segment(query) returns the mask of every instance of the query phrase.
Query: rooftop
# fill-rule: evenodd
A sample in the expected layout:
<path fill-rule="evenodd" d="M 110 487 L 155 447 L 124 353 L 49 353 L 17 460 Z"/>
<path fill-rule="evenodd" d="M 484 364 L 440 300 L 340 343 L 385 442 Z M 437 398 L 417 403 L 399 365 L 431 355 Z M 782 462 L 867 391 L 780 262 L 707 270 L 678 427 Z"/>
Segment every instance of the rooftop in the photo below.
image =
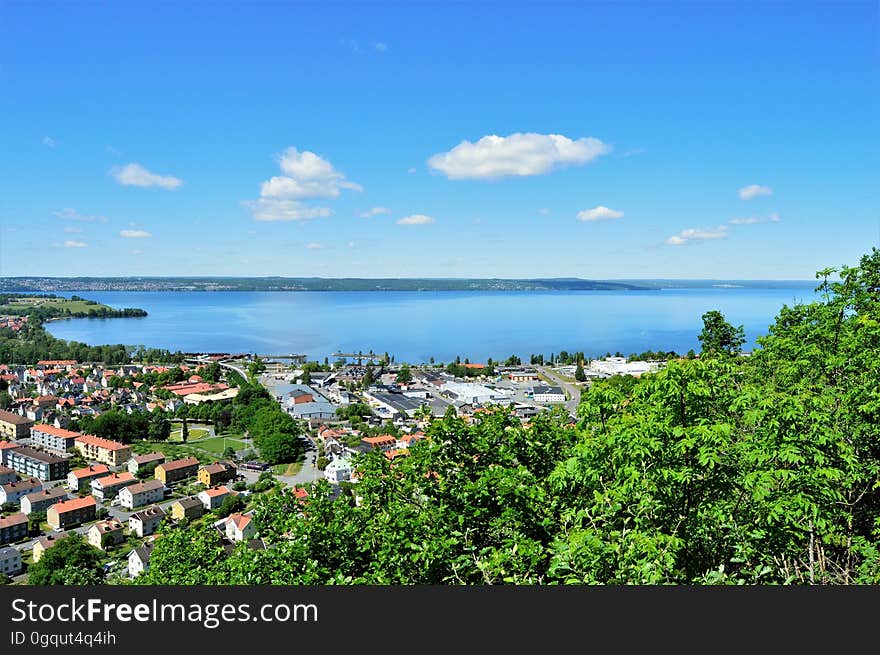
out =
<path fill-rule="evenodd" d="M 81 498 L 77 498 L 54 504 L 50 509 L 54 509 L 59 514 L 77 510 L 92 506 L 93 507 L 97 505 L 95 498 L 90 495 Z"/>
<path fill-rule="evenodd" d="M 119 442 L 106 439 L 91 435 L 82 435 L 77 438 L 76 441 L 88 445 L 112 451 L 130 447 Z"/>
<path fill-rule="evenodd" d="M 28 425 L 33 424 L 33 421 L 23 416 L 4 410 L 0 410 L 0 421 L 17 425 Z"/>

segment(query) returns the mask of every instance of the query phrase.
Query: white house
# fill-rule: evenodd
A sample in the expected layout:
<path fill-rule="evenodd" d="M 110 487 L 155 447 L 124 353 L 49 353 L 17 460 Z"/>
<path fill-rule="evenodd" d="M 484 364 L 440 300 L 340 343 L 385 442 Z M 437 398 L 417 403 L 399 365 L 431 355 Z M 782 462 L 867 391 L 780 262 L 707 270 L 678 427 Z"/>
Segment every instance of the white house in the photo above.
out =
<path fill-rule="evenodd" d="M 159 507 L 151 507 L 133 514 L 129 518 L 129 531 L 142 538 L 155 533 L 162 521 L 166 515 L 165 511 Z"/>
<path fill-rule="evenodd" d="M 252 516 L 238 513 L 230 515 L 225 521 L 226 535 L 231 541 L 247 541 L 254 537 L 256 533 L 256 526 L 252 520 Z"/>
<path fill-rule="evenodd" d="M 133 578 L 144 572 L 149 571 L 149 562 L 151 553 L 154 547 L 153 542 L 146 542 L 140 547 L 132 550 L 128 556 L 128 575 Z"/>
<path fill-rule="evenodd" d="M 4 547 L 0 549 L 0 574 L 4 574 L 11 577 L 18 574 L 22 571 L 22 558 L 19 550 L 13 547 Z"/>
<path fill-rule="evenodd" d="M 222 505 L 224 501 L 232 492 L 225 486 L 221 486 L 203 490 L 197 494 L 198 499 L 200 500 L 207 511 L 210 511 L 216 509 Z"/>
<path fill-rule="evenodd" d="M 552 386 L 535 386 L 533 390 L 533 397 L 535 402 L 544 403 L 564 403 L 566 399 L 563 391 L 560 387 Z"/>
<path fill-rule="evenodd" d="M 324 474 L 325 478 L 332 484 L 338 484 L 342 481 L 347 481 L 351 479 L 352 466 L 350 458 L 343 456 L 335 458 L 325 467 Z"/>
<path fill-rule="evenodd" d="M 119 497 L 121 506 L 126 508 L 131 509 L 152 503 L 158 502 L 164 499 L 165 491 L 165 485 L 161 480 L 154 479 L 126 487 L 120 490 Z"/>

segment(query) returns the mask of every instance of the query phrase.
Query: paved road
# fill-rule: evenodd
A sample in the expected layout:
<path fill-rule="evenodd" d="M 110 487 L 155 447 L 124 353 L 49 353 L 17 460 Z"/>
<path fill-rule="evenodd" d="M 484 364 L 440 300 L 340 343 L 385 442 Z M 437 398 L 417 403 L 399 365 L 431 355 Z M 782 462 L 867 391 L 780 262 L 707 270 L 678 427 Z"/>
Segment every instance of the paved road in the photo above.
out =
<path fill-rule="evenodd" d="M 541 373 L 563 388 L 567 392 L 569 399 L 565 404 L 566 411 L 576 413 L 580 398 L 580 388 L 578 385 L 565 381 L 556 373 L 551 369 L 547 367 L 539 366 L 538 369 Z"/>

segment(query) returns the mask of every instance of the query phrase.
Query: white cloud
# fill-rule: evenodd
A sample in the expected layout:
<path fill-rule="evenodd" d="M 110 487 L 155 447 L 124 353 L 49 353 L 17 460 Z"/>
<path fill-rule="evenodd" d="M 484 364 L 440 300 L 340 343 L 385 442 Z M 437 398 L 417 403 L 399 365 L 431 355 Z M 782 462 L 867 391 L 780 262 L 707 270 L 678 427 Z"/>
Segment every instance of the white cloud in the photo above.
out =
<path fill-rule="evenodd" d="M 64 228 L 64 232 L 67 233 L 80 233 L 82 232 L 82 228 L 77 226 L 65 226 Z"/>
<path fill-rule="evenodd" d="M 340 196 L 342 189 L 362 191 L 361 186 L 346 179 L 344 174 L 336 170 L 329 161 L 310 151 L 299 151 L 294 147 L 288 147 L 278 158 L 279 166 L 283 175 L 273 177 L 261 184 L 260 199 L 244 203 L 251 209 L 255 220 L 264 221 L 300 221 L 329 216 L 333 213 L 329 208 L 308 206 L 300 201 L 305 199 L 322 198 L 335 198 Z"/>
<path fill-rule="evenodd" d="M 313 242 L 311 242 L 306 244 L 305 248 L 312 250 L 316 250 L 323 249 L 325 248 L 324 244 Z"/>
<path fill-rule="evenodd" d="M 761 196 L 767 196 L 772 195 L 773 190 L 769 187 L 756 184 L 752 184 L 744 187 L 738 190 L 739 197 L 744 200 L 749 200 Z"/>
<path fill-rule="evenodd" d="M 543 216 L 547 216 L 551 213 L 550 209 L 546 208 L 540 208 L 537 213 Z"/>
<path fill-rule="evenodd" d="M 86 222 L 98 222 L 105 223 L 109 220 L 106 217 L 98 215 L 84 215 L 71 208 L 65 208 L 61 210 L 53 212 L 53 215 L 64 220 L 68 220 Z"/>
<path fill-rule="evenodd" d="M 350 248 L 354 248 L 355 246 L 355 242 L 353 241 L 348 241 L 347 246 Z"/>
<path fill-rule="evenodd" d="M 143 230 L 123 230 L 118 234 L 122 237 L 127 238 L 148 238 L 152 236 L 150 232 Z"/>
<path fill-rule="evenodd" d="M 450 151 L 433 155 L 428 161 L 429 167 L 443 173 L 450 179 L 476 179 L 489 180 L 511 177 L 533 176 L 547 173 L 558 167 L 570 165 L 583 165 L 611 151 L 611 146 L 593 137 L 588 137 L 572 140 L 562 135 L 527 133 L 515 133 L 505 137 L 494 135 L 484 136 L 476 142 L 463 141 Z"/>
<path fill-rule="evenodd" d="M 118 183 L 127 186 L 150 187 L 157 186 L 164 189 L 173 190 L 179 187 L 183 184 L 182 180 L 173 176 L 156 174 L 149 171 L 141 165 L 137 163 L 131 163 L 124 166 L 111 168 L 111 173 Z"/>
<path fill-rule="evenodd" d="M 414 167 L 410 167 L 407 171 L 407 173 L 412 174 L 416 173 L 417 171 L 418 170 Z"/>
<path fill-rule="evenodd" d="M 578 220 L 588 222 L 612 220 L 616 220 L 621 218 L 624 216 L 624 212 L 618 210 L 614 210 L 604 206 L 598 206 L 592 209 L 579 211 L 576 216 Z"/>
<path fill-rule="evenodd" d="M 138 249 L 137 249 L 130 251 L 130 254 L 135 255 L 139 255 L 143 254 L 143 251 Z"/>
<path fill-rule="evenodd" d="M 50 148 L 54 148 L 56 144 L 55 140 L 48 136 L 44 136 L 41 141 L 44 145 Z"/>
<path fill-rule="evenodd" d="M 728 237 L 728 227 L 725 225 L 710 229 L 697 229 L 691 228 L 683 230 L 678 234 L 670 237 L 664 242 L 668 245 L 682 245 L 690 241 L 711 240 L 724 239 Z"/>
<path fill-rule="evenodd" d="M 776 223 L 781 222 L 781 219 L 777 213 L 772 213 L 765 217 L 757 216 L 743 217 L 731 219 L 728 223 L 732 225 L 746 225 L 764 223 Z"/>
<path fill-rule="evenodd" d="M 387 44 L 383 42 L 376 42 L 374 45 L 375 50 L 379 52 L 386 52 L 388 48 Z"/>
<path fill-rule="evenodd" d="M 429 216 L 421 214 L 414 214 L 402 218 L 397 221 L 397 224 L 404 225 L 422 225 L 434 223 L 435 219 Z"/>
<path fill-rule="evenodd" d="M 83 248 L 88 247 L 86 243 L 79 241 L 68 240 L 63 243 L 65 248 Z"/>
<path fill-rule="evenodd" d="M 392 213 L 390 209 L 383 207 L 374 207 L 368 211 L 358 214 L 362 218 L 368 218 L 379 215 L 388 215 Z"/>
<path fill-rule="evenodd" d="M 333 211 L 327 207 L 313 207 L 295 200 L 280 200 L 269 198 L 263 198 L 253 201 L 247 201 L 243 203 L 252 213 L 254 219 L 262 222 L 305 221 L 332 215 Z"/>

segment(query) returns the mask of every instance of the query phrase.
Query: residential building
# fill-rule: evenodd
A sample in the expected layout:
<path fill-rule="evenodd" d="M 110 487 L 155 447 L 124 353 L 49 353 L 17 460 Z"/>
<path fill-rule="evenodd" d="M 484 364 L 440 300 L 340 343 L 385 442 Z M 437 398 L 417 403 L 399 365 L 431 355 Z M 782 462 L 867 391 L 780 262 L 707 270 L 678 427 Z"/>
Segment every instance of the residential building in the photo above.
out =
<path fill-rule="evenodd" d="M 554 386 L 535 386 L 533 390 L 533 398 L 535 402 L 544 403 L 564 403 L 566 399 L 563 391 L 560 387 Z"/>
<path fill-rule="evenodd" d="M 208 487 L 212 487 L 225 482 L 235 479 L 238 474 L 237 470 L 231 462 L 213 462 L 215 463 L 203 466 L 198 471 L 198 481 Z"/>
<path fill-rule="evenodd" d="M 109 547 L 121 543 L 124 539 L 123 524 L 115 519 L 106 519 L 98 522 L 91 526 L 87 533 L 87 538 L 90 545 L 100 550 L 105 550 Z"/>
<path fill-rule="evenodd" d="M 69 472 L 67 478 L 67 485 L 69 490 L 74 491 L 78 491 L 82 488 L 89 489 L 92 481 L 98 478 L 106 476 L 110 473 L 110 469 L 106 465 L 98 464 L 74 470 Z"/>
<path fill-rule="evenodd" d="M 0 441 L 0 465 L 9 467 L 8 460 L 8 456 L 11 452 L 20 448 L 21 444 L 10 441 Z"/>
<path fill-rule="evenodd" d="M 328 463 L 324 470 L 324 477 L 332 484 L 338 484 L 342 481 L 347 481 L 351 479 L 352 466 L 350 458 L 346 457 L 337 457 Z"/>
<path fill-rule="evenodd" d="M 176 501 L 171 507 L 171 517 L 176 521 L 180 521 L 185 519 L 189 520 L 193 520 L 200 517 L 204 514 L 205 509 L 201 500 L 193 495 Z"/>
<path fill-rule="evenodd" d="M 507 374 L 510 380 L 516 382 L 528 382 L 535 381 L 539 379 L 537 372 L 533 370 L 520 370 L 516 371 L 511 371 Z"/>
<path fill-rule="evenodd" d="M 54 546 L 57 542 L 71 534 L 65 531 L 61 531 L 40 537 L 34 544 L 32 551 L 32 554 L 34 563 L 38 562 L 42 557 L 45 551 Z"/>
<path fill-rule="evenodd" d="M 154 473 L 156 479 L 162 480 L 166 484 L 184 479 L 190 477 L 196 476 L 199 468 L 199 461 L 194 457 L 189 457 L 183 459 L 166 462 L 157 466 Z"/>
<path fill-rule="evenodd" d="M 23 513 L 16 513 L 0 519 L 0 544 L 11 543 L 25 538 L 28 534 L 28 519 Z"/>
<path fill-rule="evenodd" d="M 9 461 L 8 466 L 23 475 L 34 477 L 44 481 L 66 478 L 69 468 L 69 464 L 67 459 L 46 452 L 23 446 L 19 448 L 8 451 L 7 456 Z"/>
<path fill-rule="evenodd" d="M 8 484 L 16 481 L 18 478 L 16 471 L 12 469 L 5 466 L 0 465 L 0 485 Z"/>
<path fill-rule="evenodd" d="M 164 483 L 160 480 L 153 479 L 122 488 L 119 492 L 120 506 L 130 509 L 146 505 L 163 500 L 165 495 L 165 488 Z"/>
<path fill-rule="evenodd" d="M 135 578 L 140 574 L 148 571 L 150 556 L 154 546 L 154 542 L 148 542 L 131 551 L 128 556 L 128 573 L 130 577 Z"/>
<path fill-rule="evenodd" d="M 113 499 L 119 492 L 124 487 L 137 484 L 138 480 L 130 473 L 126 471 L 121 473 L 115 473 L 96 479 L 91 482 L 91 487 L 92 495 L 103 502 Z"/>
<path fill-rule="evenodd" d="M 197 494 L 197 498 L 201 501 L 206 510 L 209 511 L 216 509 L 221 506 L 224 500 L 233 493 L 225 486 L 220 486 L 207 489 L 202 491 Z"/>
<path fill-rule="evenodd" d="M 28 494 L 42 490 L 43 486 L 41 482 L 35 478 L 27 478 L 22 480 L 10 483 L 0 486 L 0 504 L 11 503 L 19 503 L 21 498 Z"/>
<path fill-rule="evenodd" d="M 129 518 L 129 531 L 142 538 L 155 533 L 166 515 L 165 511 L 159 507 L 154 506 L 133 514 Z"/>
<path fill-rule="evenodd" d="M 0 548 L 0 575 L 4 575 L 12 577 L 22 572 L 23 568 L 22 560 L 20 552 L 17 548 L 9 547 Z"/>
<path fill-rule="evenodd" d="M 427 438 L 423 432 L 415 432 L 413 433 L 403 435 L 397 439 L 396 448 L 399 449 L 407 449 L 411 447 L 413 443 Z"/>
<path fill-rule="evenodd" d="M 127 469 L 134 475 L 138 475 L 143 472 L 153 472 L 156 466 L 165 462 L 166 458 L 163 452 L 155 452 L 142 455 L 136 455 L 127 461 Z"/>
<path fill-rule="evenodd" d="M 67 490 L 59 486 L 30 493 L 20 498 L 21 512 L 28 516 L 32 513 L 46 511 L 52 505 L 67 499 Z"/>
<path fill-rule="evenodd" d="M 361 439 L 362 448 L 367 451 L 372 450 L 378 450 L 385 452 L 396 449 L 397 447 L 397 439 L 390 435 L 379 435 L 381 436 L 369 437 L 365 437 Z"/>
<path fill-rule="evenodd" d="M 0 437 L 16 440 L 21 439 L 26 439 L 30 434 L 31 427 L 35 424 L 33 421 L 21 415 L 4 410 L 0 410 Z"/>
<path fill-rule="evenodd" d="M 255 536 L 256 532 L 256 526 L 253 521 L 251 515 L 236 513 L 229 516 L 225 522 L 225 528 L 226 536 L 232 541 L 242 541 L 249 540 Z"/>
<path fill-rule="evenodd" d="M 56 426 L 43 423 L 40 423 L 33 426 L 30 431 L 31 444 L 42 447 L 48 450 L 64 453 L 72 449 L 77 438 L 82 437 L 81 433 L 54 427 Z"/>
<path fill-rule="evenodd" d="M 73 499 L 61 502 L 51 506 L 47 511 L 47 523 L 54 529 L 63 529 L 90 521 L 96 518 L 97 503 L 94 497 L 90 495 L 82 498 Z"/>
<path fill-rule="evenodd" d="M 86 459 L 90 461 L 97 461 L 112 466 L 120 466 L 131 457 L 131 446 L 114 441 L 97 437 L 92 435 L 83 435 L 75 440 L 75 448 Z"/>

